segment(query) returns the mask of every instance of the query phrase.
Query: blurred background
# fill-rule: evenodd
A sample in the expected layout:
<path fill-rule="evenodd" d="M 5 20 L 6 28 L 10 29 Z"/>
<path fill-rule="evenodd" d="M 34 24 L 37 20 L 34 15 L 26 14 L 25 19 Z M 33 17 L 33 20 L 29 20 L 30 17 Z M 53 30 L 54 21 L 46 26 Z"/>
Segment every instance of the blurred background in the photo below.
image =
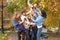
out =
<path fill-rule="evenodd" d="M 46 14 L 47 14 L 47 18 L 45 19 L 44 19 L 43 23 L 46 27 L 47 29 L 42 30 L 45 32 L 47 32 L 49 29 L 49 32 L 56 33 L 58 33 L 60 36 L 60 0 L 30 0 L 30 1 L 32 5 L 36 2 L 38 3 L 38 8 L 41 10 L 45 10 Z M 9 31 L 10 31 L 14 29 L 13 26 L 12 21 L 11 21 L 14 13 L 20 11 L 25 8 L 26 8 L 27 11 L 29 11 L 28 5 L 27 4 L 27 0 L 0 0 L 0 36 L 1 34 L 1 30 L 3 30 L 2 34 L 3 32 L 5 32 L 6 36 L 8 34 L 10 34 L 4 31 Z M 45 30 L 47 31 L 44 31 Z M 4 35 L 5 34 L 3 34 L 3 35 Z M 7 33 L 7 34 L 6 34 L 6 33 Z"/>

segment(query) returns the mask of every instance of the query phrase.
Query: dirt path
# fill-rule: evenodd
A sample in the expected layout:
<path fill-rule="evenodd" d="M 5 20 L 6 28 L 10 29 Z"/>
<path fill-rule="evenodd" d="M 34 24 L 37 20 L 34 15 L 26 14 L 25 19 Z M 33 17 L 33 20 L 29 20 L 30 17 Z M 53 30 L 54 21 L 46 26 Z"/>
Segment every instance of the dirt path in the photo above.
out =
<path fill-rule="evenodd" d="M 41 39 L 44 40 L 60 40 L 60 36 L 56 34 L 50 34 L 52 33 L 48 34 L 49 35 L 48 39 Z M 8 39 L 6 40 L 18 40 L 17 33 L 15 32 L 13 32 L 7 36 Z"/>

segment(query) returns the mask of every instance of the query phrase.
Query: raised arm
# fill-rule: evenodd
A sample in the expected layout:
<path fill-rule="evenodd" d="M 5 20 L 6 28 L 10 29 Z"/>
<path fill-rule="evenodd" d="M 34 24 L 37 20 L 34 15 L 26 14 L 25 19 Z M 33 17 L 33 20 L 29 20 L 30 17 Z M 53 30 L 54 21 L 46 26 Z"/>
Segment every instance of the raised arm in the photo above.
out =
<path fill-rule="evenodd" d="M 36 11 L 37 14 L 39 15 L 42 16 L 41 10 L 39 8 L 35 9 L 38 10 Z M 38 11 L 38 12 L 37 11 Z"/>
<path fill-rule="evenodd" d="M 30 3 L 30 0 L 28 0 L 27 3 L 30 9 L 33 5 Z"/>
<path fill-rule="evenodd" d="M 42 16 L 42 13 L 40 9 L 39 12 L 40 16 Z"/>

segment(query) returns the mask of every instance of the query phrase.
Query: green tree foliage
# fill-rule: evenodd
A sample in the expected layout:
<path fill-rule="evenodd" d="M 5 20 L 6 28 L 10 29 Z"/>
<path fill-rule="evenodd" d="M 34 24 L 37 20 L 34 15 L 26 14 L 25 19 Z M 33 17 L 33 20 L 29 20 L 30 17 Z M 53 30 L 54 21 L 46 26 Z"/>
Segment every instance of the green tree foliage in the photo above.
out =
<path fill-rule="evenodd" d="M 19 7 L 18 5 L 14 3 L 10 3 L 6 8 L 7 11 L 10 12 L 14 12 L 15 8 L 17 11 Z"/>
<path fill-rule="evenodd" d="M 45 10 L 47 14 L 47 18 L 42 22 L 48 27 L 54 27 L 58 26 L 58 20 L 60 20 L 60 5 L 58 4 L 60 4 L 58 0 L 30 0 L 30 1 L 32 5 L 36 2 L 38 3 L 38 8 L 40 8 L 40 10 Z M 10 3 L 11 4 L 7 6 L 8 11 L 7 9 L 7 11 L 13 12 L 15 10 L 13 9 L 20 10 L 20 11 L 24 8 L 26 8 L 28 10 L 27 0 L 15 0 L 14 2 Z"/>

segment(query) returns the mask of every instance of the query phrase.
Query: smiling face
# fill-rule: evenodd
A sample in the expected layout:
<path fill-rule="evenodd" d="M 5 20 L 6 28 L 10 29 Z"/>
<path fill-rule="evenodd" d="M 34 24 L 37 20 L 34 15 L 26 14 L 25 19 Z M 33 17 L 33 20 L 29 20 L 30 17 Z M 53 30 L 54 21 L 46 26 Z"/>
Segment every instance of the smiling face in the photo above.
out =
<path fill-rule="evenodd" d="M 35 8 L 36 7 L 32 7 L 33 12 Z"/>
<path fill-rule="evenodd" d="M 26 14 L 27 13 L 23 13 L 24 17 Z"/>
<path fill-rule="evenodd" d="M 38 6 L 36 2 L 34 5 L 35 8 Z"/>
<path fill-rule="evenodd" d="M 26 16 L 26 12 L 27 12 L 24 8 L 21 13 L 22 13 L 22 15 Z"/>

